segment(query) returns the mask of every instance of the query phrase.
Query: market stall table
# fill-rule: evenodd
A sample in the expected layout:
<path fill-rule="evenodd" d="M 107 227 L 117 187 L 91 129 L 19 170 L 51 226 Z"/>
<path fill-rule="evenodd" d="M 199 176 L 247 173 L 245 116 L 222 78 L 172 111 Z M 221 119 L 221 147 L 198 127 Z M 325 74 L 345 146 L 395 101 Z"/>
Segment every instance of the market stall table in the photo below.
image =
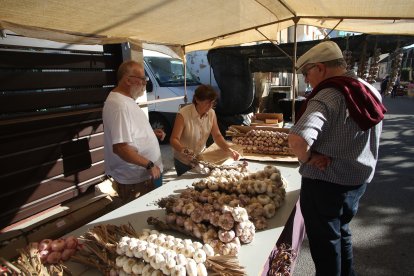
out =
<path fill-rule="evenodd" d="M 252 243 L 242 245 L 238 258 L 241 265 L 244 266 L 247 275 L 261 275 L 270 254 L 274 248 L 298 200 L 300 191 L 300 177 L 297 163 L 263 163 L 249 161 L 248 170 L 252 172 L 263 169 L 265 165 L 271 164 L 277 166 L 281 172 L 282 176 L 287 181 L 286 197 L 282 206 L 276 211 L 276 215 L 270 219 L 268 228 L 257 232 Z M 188 187 L 192 187 L 192 183 L 203 176 L 189 172 L 165 184 L 159 188 L 85 225 L 69 234 L 70 235 L 81 236 L 94 226 L 102 224 L 113 224 L 118 225 L 131 223 L 136 231 L 146 228 L 153 228 L 147 224 L 147 218 L 151 216 L 161 218 L 165 218 L 165 210 L 158 207 L 156 203 L 158 200 L 169 195 L 179 192 Z M 101 275 L 100 271 L 73 262 L 69 262 L 68 267 L 74 276 L 85 275 Z M 177 236 L 182 236 L 182 234 L 173 232 Z M 303 225 L 299 225 L 298 227 L 303 227 Z"/>

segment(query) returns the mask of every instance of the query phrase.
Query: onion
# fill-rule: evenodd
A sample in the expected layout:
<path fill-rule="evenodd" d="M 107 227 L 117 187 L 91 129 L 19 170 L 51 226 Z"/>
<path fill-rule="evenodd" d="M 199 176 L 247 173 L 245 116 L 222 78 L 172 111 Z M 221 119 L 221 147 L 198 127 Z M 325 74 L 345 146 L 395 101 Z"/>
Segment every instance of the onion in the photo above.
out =
<path fill-rule="evenodd" d="M 78 241 L 76 237 L 72 236 L 67 236 L 65 240 L 67 250 L 68 249 L 76 249 L 78 244 Z"/>
<path fill-rule="evenodd" d="M 52 252 L 48 255 L 47 260 L 47 262 L 50 264 L 54 264 L 58 263 L 61 259 L 61 255 L 63 255 L 59 252 L 55 251 L 56 252 Z"/>
<path fill-rule="evenodd" d="M 51 247 L 52 251 L 56 251 L 60 252 L 64 250 L 66 245 L 65 241 L 62 239 L 56 239 L 58 240 L 54 240 L 51 244 Z"/>
<path fill-rule="evenodd" d="M 47 258 L 49 254 L 49 251 L 47 250 L 41 250 L 43 251 L 39 251 L 39 254 L 41 262 L 44 263 L 47 261 Z"/>
<path fill-rule="evenodd" d="M 61 255 L 61 259 L 64 261 L 69 260 L 71 256 L 75 254 L 76 250 L 77 249 L 71 249 L 67 248 L 65 249 L 64 249 Z"/>
<path fill-rule="evenodd" d="M 41 251 L 45 250 L 49 250 L 51 249 L 51 245 L 52 241 L 51 239 L 44 239 L 39 243 L 38 248 L 38 250 Z"/>

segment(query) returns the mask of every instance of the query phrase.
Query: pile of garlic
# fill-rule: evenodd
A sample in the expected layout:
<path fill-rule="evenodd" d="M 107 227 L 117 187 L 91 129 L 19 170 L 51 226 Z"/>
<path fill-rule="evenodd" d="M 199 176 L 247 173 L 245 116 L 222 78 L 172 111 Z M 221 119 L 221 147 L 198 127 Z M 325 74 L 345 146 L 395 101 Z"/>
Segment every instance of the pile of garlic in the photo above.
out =
<path fill-rule="evenodd" d="M 286 192 L 280 171 L 274 166 L 267 165 L 262 170 L 252 173 L 244 173 L 228 171 L 213 171 L 209 177 L 199 180 L 192 184 L 197 191 L 188 191 L 189 195 L 181 195 L 181 197 L 193 198 L 197 201 L 205 204 L 202 212 L 197 209 L 194 210 L 194 216 L 198 218 L 205 215 L 204 221 L 211 218 L 214 211 L 219 210 L 225 205 L 232 207 L 238 206 L 243 207 L 247 210 L 250 219 L 258 230 L 263 229 L 267 227 L 267 220 L 274 216 L 277 210 L 282 204 L 285 198 Z"/>
<path fill-rule="evenodd" d="M 204 169 L 205 173 L 209 173 L 214 170 L 227 171 L 247 172 L 247 167 L 248 163 L 245 161 L 241 162 L 243 163 L 238 163 L 234 165 L 233 164 L 227 165 L 225 164 L 219 165 L 209 162 L 202 160 L 198 161 L 197 165 L 200 169 Z"/>
<path fill-rule="evenodd" d="M 167 225 L 171 228 L 200 239 L 205 243 L 211 245 L 218 254 L 223 255 L 230 255 L 237 256 L 239 252 L 241 243 L 249 243 L 253 240 L 255 233 L 255 226 L 249 219 L 247 212 L 244 208 L 225 205 L 216 202 L 212 204 L 207 202 L 201 202 L 199 196 L 200 192 L 193 189 L 186 189 L 178 197 L 172 196 L 166 198 L 158 203 L 161 208 L 165 208 L 167 214 L 165 220 Z"/>
<path fill-rule="evenodd" d="M 117 273 L 120 275 L 149 275 L 153 276 L 158 275 L 172 275 L 183 276 L 187 275 L 194 276 L 203 276 L 207 275 L 206 262 L 208 256 L 214 256 L 214 249 L 209 245 L 191 241 L 193 240 L 176 238 L 171 235 L 166 235 L 155 230 L 144 229 L 138 238 L 122 237 L 118 243 L 116 251 L 118 255 L 116 259 Z"/>
<path fill-rule="evenodd" d="M 236 136 L 232 138 L 232 142 L 239 145 L 243 145 L 243 153 L 254 153 L 276 155 L 293 155 L 288 145 L 288 134 L 284 132 L 265 130 L 260 130 L 252 129 L 243 136 Z"/>

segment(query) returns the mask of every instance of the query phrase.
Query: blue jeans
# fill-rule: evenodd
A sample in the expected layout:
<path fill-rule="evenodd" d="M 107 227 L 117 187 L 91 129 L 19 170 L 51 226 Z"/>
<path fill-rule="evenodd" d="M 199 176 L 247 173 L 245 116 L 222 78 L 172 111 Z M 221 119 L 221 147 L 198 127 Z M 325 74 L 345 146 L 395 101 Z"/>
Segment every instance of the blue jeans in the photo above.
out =
<path fill-rule="evenodd" d="M 315 265 L 317 276 L 341 276 L 356 275 L 353 266 L 352 237 L 349 224 L 352 219 L 357 212 L 359 201 L 365 191 L 367 185 L 366 183 L 356 186 L 347 186 L 314 179 L 302 178 L 302 184 L 300 196 L 300 203 L 310 247 L 311 254 Z"/>
<path fill-rule="evenodd" d="M 177 171 L 177 176 L 180 176 L 186 172 L 192 169 L 192 167 L 183 163 L 175 158 L 174 157 L 174 162 L 176 173 Z"/>

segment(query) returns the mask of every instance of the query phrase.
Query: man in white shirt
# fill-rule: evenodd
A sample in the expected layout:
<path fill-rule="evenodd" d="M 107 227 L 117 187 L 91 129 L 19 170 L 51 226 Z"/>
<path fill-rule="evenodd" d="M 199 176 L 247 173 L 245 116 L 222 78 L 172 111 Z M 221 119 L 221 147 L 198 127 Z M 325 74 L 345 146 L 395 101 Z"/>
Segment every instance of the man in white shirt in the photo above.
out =
<path fill-rule="evenodd" d="M 111 176 L 114 180 L 114 187 L 122 201 L 127 202 L 154 189 L 155 185 L 154 182 L 160 182 L 163 175 L 161 175 L 163 168 L 160 149 L 157 137 L 161 138 L 164 134 L 162 130 L 152 130 L 151 126 L 145 114 L 135 101 L 138 97 L 142 96 L 145 90 L 147 78 L 142 64 L 134 61 L 126 61 L 120 65 L 117 73 L 118 85 L 109 94 L 105 102 L 103 110 L 104 135 L 105 169 L 107 175 Z"/>

